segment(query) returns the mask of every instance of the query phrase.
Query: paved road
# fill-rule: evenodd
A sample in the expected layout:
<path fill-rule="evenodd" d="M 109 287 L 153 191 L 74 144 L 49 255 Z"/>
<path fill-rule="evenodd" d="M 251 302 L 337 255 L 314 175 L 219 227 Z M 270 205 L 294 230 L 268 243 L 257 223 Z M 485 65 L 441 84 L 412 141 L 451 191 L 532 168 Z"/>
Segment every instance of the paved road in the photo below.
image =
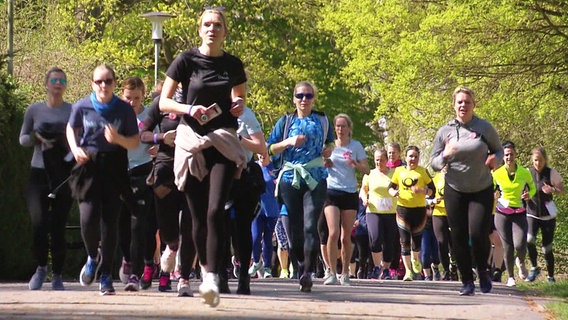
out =
<path fill-rule="evenodd" d="M 121 283 L 115 282 L 117 296 L 98 296 L 98 285 L 83 288 L 76 282 L 66 282 L 66 291 L 51 291 L 49 282 L 41 291 L 29 291 L 26 283 L 0 283 L 0 318 L 5 319 L 177 319 L 187 318 L 208 319 L 478 319 L 519 320 L 546 319 L 539 301 L 530 300 L 519 293 L 516 289 L 497 284 L 491 294 L 477 294 L 471 297 L 460 297 L 457 293 L 461 284 L 456 282 L 394 281 L 352 280 L 352 287 L 332 286 L 323 286 L 321 280 L 316 280 L 312 293 L 300 293 L 296 281 L 279 279 L 253 279 L 251 287 L 254 295 L 248 296 L 232 294 L 221 295 L 221 304 L 216 308 L 210 308 L 202 304 L 197 291 L 198 282 L 191 282 L 196 297 L 178 298 L 174 292 L 163 293 L 157 291 L 157 282 L 148 291 L 125 292 Z M 236 281 L 231 279 L 230 286 L 234 293 L 236 289 Z"/>

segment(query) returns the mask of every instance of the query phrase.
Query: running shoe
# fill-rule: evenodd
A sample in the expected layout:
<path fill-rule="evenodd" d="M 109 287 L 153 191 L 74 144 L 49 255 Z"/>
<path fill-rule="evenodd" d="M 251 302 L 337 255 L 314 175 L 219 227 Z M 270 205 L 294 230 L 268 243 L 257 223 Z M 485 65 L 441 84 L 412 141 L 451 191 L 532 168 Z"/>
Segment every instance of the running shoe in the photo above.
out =
<path fill-rule="evenodd" d="M 202 284 L 199 287 L 199 291 L 202 298 L 202 302 L 207 305 L 211 307 L 216 307 L 220 302 L 219 291 L 217 283 L 218 283 L 218 276 L 219 275 L 209 272 L 204 275 Z"/>
<path fill-rule="evenodd" d="M 290 277 L 289 270 L 287 269 L 281 269 L 280 276 L 280 278 L 287 279 Z"/>
<path fill-rule="evenodd" d="M 132 273 L 131 263 L 124 260 L 124 257 L 122 260 L 121 266 L 119 270 L 119 277 L 122 283 L 124 284 L 128 284 L 130 279 L 130 276 Z"/>
<path fill-rule="evenodd" d="M 270 268 L 264 268 L 263 278 L 265 279 L 268 278 L 272 278 L 272 274 L 270 270 Z"/>
<path fill-rule="evenodd" d="M 412 271 L 408 270 L 407 270 L 403 278 L 403 281 L 411 281 L 413 280 L 413 276 Z"/>
<path fill-rule="evenodd" d="M 163 272 L 163 270 L 160 274 L 159 281 L 159 285 L 158 290 L 161 292 L 171 291 L 172 289 L 171 285 L 170 274 L 167 272 Z"/>
<path fill-rule="evenodd" d="M 141 280 L 140 281 L 140 285 L 141 289 L 145 290 L 152 286 L 152 280 L 154 272 L 154 266 L 153 264 L 151 265 L 145 265 Z"/>
<path fill-rule="evenodd" d="M 322 283 L 325 285 L 334 285 L 338 283 L 338 279 L 336 274 L 334 273 L 330 273 L 329 277 Z"/>
<path fill-rule="evenodd" d="M 516 286 L 516 282 L 514 278 L 512 277 L 508 277 L 506 285 L 509 287 L 514 287 Z"/>
<path fill-rule="evenodd" d="M 500 268 L 495 268 L 492 275 L 492 281 L 495 282 L 501 282 L 502 280 L 502 270 L 498 269 Z"/>
<path fill-rule="evenodd" d="M 169 246 L 166 246 L 166 248 L 162 254 L 160 261 L 162 271 L 169 272 L 173 272 L 176 265 L 176 259 L 177 251 L 174 251 L 169 248 Z"/>
<path fill-rule="evenodd" d="M 311 292 L 311 289 L 313 285 L 313 282 L 311 276 L 308 274 L 304 274 L 300 277 L 299 281 L 300 285 L 300 291 L 303 292 Z"/>
<path fill-rule="evenodd" d="M 357 272 L 357 279 L 366 279 L 365 270 L 364 272 L 363 268 L 359 268 Z"/>
<path fill-rule="evenodd" d="M 381 277 L 382 280 L 392 280 L 391 273 L 390 274 L 390 269 L 386 268 L 384 268 Z"/>
<path fill-rule="evenodd" d="M 52 279 L 52 290 L 65 290 L 64 283 L 63 285 L 63 280 L 61 274 L 53 274 Z"/>
<path fill-rule="evenodd" d="M 554 277 L 548 276 L 547 277 L 547 282 L 550 283 L 554 283 L 556 282 Z"/>
<path fill-rule="evenodd" d="M 423 280 L 426 281 L 432 281 L 432 277 L 428 276 L 425 276 Z"/>
<path fill-rule="evenodd" d="M 462 296 L 471 296 L 475 295 L 475 286 L 473 282 L 471 281 L 464 283 L 463 285 L 459 292 L 459 295 Z"/>
<path fill-rule="evenodd" d="M 254 276 L 257 272 L 261 272 L 262 275 L 262 272 L 263 266 L 261 262 L 260 261 L 258 262 L 253 262 L 252 266 L 248 269 L 248 272 L 249 276 Z"/>
<path fill-rule="evenodd" d="M 87 286 L 91 285 L 96 278 L 96 276 L 100 267 L 100 264 L 89 256 L 86 263 L 85 264 L 82 268 L 81 270 L 79 280 L 80 278 L 80 284 L 83 286 Z"/>
<path fill-rule="evenodd" d="M 115 290 L 113 286 L 113 282 L 112 278 L 108 275 L 106 274 L 102 274 L 101 277 L 99 289 L 100 289 L 100 294 L 101 296 L 110 295 L 116 295 Z"/>
<path fill-rule="evenodd" d="M 236 279 L 240 278 L 239 277 L 240 269 L 240 262 L 238 261 L 237 260 L 235 256 L 232 256 L 231 260 L 233 267 L 233 274 Z"/>
<path fill-rule="evenodd" d="M 178 293 L 178 297 L 193 297 L 193 294 L 190 287 L 190 281 L 183 278 L 180 278 L 178 282 L 177 289 Z"/>
<path fill-rule="evenodd" d="M 131 291 L 136 292 L 134 291 L 139 291 L 140 286 L 140 282 L 138 278 L 139 277 L 134 274 L 130 274 L 132 275 L 130 276 L 128 282 L 125 287 L 125 291 Z"/>
<path fill-rule="evenodd" d="M 46 278 L 48 270 L 47 266 L 38 266 L 34 274 L 30 280 L 29 283 L 29 289 L 32 290 L 40 290 Z"/>
<path fill-rule="evenodd" d="M 370 279 L 378 280 L 381 275 L 382 272 L 380 267 L 379 266 L 375 266 L 372 271 L 370 275 Z"/>
<path fill-rule="evenodd" d="M 489 293 L 492 289 L 492 281 L 488 270 L 484 270 L 484 271 L 479 272 L 479 281 L 480 291 L 483 293 Z"/>
<path fill-rule="evenodd" d="M 326 268 L 324 272 L 324 275 L 322 279 L 325 281 L 326 280 L 332 275 L 331 270 L 330 268 Z"/>
<path fill-rule="evenodd" d="M 532 267 L 529 272 L 528 276 L 526 280 L 532 282 L 534 282 L 536 278 L 540 275 L 541 271 L 541 268 L 539 267 Z"/>
<path fill-rule="evenodd" d="M 438 266 L 433 264 L 431 266 L 433 273 L 433 279 L 436 281 L 441 281 L 441 274 Z"/>
<path fill-rule="evenodd" d="M 400 279 L 398 277 L 398 273 L 397 269 L 391 269 L 393 268 L 389 269 L 389 271 L 391 279 L 396 280 Z"/>
<path fill-rule="evenodd" d="M 345 274 L 341 274 L 339 277 L 339 281 L 340 285 L 345 286 L 351 286 L 350 277 L 349 275 Z"/>
<path fill-rule="evenodd" d="M 450 281 L 451 279 L 450 272 L 448 271 L 444 271 L 442 279 L 444 281 Z"/>
<path fill-rule="evenodd" d="M 415 274 L 420 274 L 420 273 L 422 270 L 422 266 L 421 262 L 417 259 L 412 261 L 412 269 Z"/>

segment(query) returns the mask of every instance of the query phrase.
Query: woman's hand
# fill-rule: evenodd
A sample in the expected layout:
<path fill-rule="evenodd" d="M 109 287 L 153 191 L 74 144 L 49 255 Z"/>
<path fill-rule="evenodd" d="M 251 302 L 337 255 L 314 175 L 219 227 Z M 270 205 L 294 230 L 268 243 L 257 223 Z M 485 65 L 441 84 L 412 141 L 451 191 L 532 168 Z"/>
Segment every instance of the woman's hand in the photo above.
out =
<path fill-rule="evenodd" d="M 163 138 L 164 143 L 168 145 L 173 147 L 176 136 L 176 130 L 170 130 L 166 132 L 165 131 Z"/>
<path fill-rule="evenodd" d="M 85 151 L 83 148 L 78 147 L 71 150 L 75 159 L 75 161 L 79 164 L 84 164 L 89 161 L 89 156 Z"/>
<path fill-rule="evenodd" d="M 299 135 L 291 137 L 290 137 L 286 139 L 288 145 L 294 147 L 298 147 L 302 145 L 306 142 L 307 138 L 305 135 Z"/>
<path fill-rule="evenodd" d="M 51 149 L 56 141 L 55 139 L 47 139 L 43 137 L 40 133 L 36 132 L 34 132 L 34 135 L 37 140 L 42 144 L 42 150 Z"/>
<path fill-rule="evenodd" d="M 498 165 L 496 157 L 494 154 L 489 154 L 484 164 L 492 170 L 496 169 Z"/>
<path fill-rule="evenodd" d="M 244 99 L 238 97 L 233 100 L 230 112 L 234 117 L 238 117 L 242 115 L 244 111 L 244 107 L 245 105 Z"/>

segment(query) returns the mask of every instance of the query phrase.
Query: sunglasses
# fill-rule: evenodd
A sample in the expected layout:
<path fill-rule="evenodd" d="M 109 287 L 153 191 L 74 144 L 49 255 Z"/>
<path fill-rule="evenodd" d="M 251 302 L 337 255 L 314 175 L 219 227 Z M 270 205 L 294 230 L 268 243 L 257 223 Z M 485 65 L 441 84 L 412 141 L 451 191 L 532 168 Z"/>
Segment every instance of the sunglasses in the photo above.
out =
<path fill-rule="evenodd" d="M 58 82 L 62 85 L 66 86 L 67 82 L 66 78 L 50 78 L 50 80 L 49 80 L 51 84 L 56 84 Z"/>
<path fill-rule="evenodd" d="M 310 93 L 305 94 L 301 93 L 297 93 L 293 96 L 298 99 L 301 100 L 305 97 L 308 100 L 310 100 L 314 98 L 314 94 Z"/>
<path fill-rule="evenodd" d="M 114 80 L 115 79 L 110 78 L 106 78 L 108 79 L 94 80 L 93 81 L 95 84 L 100 86 L 102 83 L 106 83 L 104 84 L 109 85 L 113 84 Z"/>

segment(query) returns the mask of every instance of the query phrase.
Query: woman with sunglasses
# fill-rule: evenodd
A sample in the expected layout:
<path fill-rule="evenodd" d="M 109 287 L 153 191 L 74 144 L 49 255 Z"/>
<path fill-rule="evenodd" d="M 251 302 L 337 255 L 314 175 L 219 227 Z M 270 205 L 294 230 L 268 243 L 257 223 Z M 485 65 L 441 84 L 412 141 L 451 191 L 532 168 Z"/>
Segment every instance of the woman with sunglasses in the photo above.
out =
<path fill-rule="evenodd" d="M 342 113 L 335 116 L 334 121 L 335 132 L 337 137 L 333 151 L 329 159 L 326 200 L 324 204 L 324 215 L 327 222 L 328 236 L 326 248 L 329 263 L 330 275 L 324 282 L 325 286 L 339 283 L 346 286 L 350 285 L 349 274 L 349 265 L 351 258 L 352 250 L 351 235 L 359 206 L 358 187 L 356 176 L 357 171 L 367 175 L 370 171 L 365 150 L 359 141 L 352 139 L 352 130 L 353 124 L 351 118 L 346 114 Z M 338 243 L 341 233 L 341 249 L 342 273 L 337 275 Z"/>
<path fill-rule="evenodd" d="M 460 272 L 463 286 L 459 293 L 463 295 L 475 295 L 475 289 L 472 266 L 472 255 L 474 256 L 480 281 L 480 288 L 483 293 L 491 292 L 492 286 L 487 263 L 490 251 L 489 237 L 494 198 L 491 170 L 497 167 L 503 156 L 503 152 L 497 132 L 489 122 L 476 116 L 473 111 L 476 106 L 475 95 L 470 88 L 458 87 L 454 91 L 452 96 L 453 100 L 452 104 L 456 117 L 440 128 L 435 137 L 431 160 L 431 165 L 434 170 L 439 171 L 447 165 L 447 171 L 445 176 L 444 199 L 449 225 L 451 229 L 452 249 Z"/>
<path fill-rule="evenodd" d="M 530 170 L 533 180 L 536 184 L 537 192 L 527 204 L 528 231 L 527 244 L 528 252 L 532 267 L 531 268 L 527 279 L 533 283 L 540 273 L 540 267 L 538 267 L 537 259 L 536 236 L 541 229 L 541 246 L 546 264 L 547 272 L 547 280 L 550 284 L 555 282 L 554 273 L 554 265 L 553 242 L 556 224 L 557 209 L 553 201 L 553 196 L 564 193 L 564 188 L 562 178 L 558 171 L 548 166 L 548 158 L 545 149 L 541 147 L 537 147 L 532 150 L 531 155 L 531 160 L 533 165 Z"/>
<path fill-rule="evenodd" d="M 26 110 L 19 138 L 20 144 L 25 147 L 34 147 L 26 195 L 27 204 L 31 219 L 32 229 L 32 243 L 34 255 L 38 265 L 29 283 L 29 290 L 40 290 L 46 278 L 48 270 L 48 256 L 51 252 L 52 264 L 52 290 L 65 290 L 61 276 L 66 254 L 65 228 L 72 201 L 71 193 L 66 180 L 72 166 L 71 159 L 65 159 L 69 151 L 67 141 L 65 137 L 65 129 L 71 110 L 71 104 L 62 100 L 67 86 L 66 74 L 62 69 L 55 67 L 47 71 L 44 83 L 47 95 L 47 101 L 31 104 Z"/>
<path fill-rule="evenodd" d="M 276 188 L 276 193 L 286 206 L 289 216 L 283 216 L 283 220 L 289 239 L 291 259 L 297 261 L 299 266 L 298 271 L 301 292 L 310 292 L 313 285 L 311 275 L 314 269 L 319 248 L 319 241 L 317 223 L 322 210 L 326 195 L 327 185 L 327 170 L 324 166 L 324 158 L 329 158 L 333 149 L 334 143 L 333 133 L 329 130 L 330 124 L 326 114 L 312 110 L 316 95 L 317 89 L 311 82 L 301 81 L 294 88 L 293 101 L 297 110 L 280 118 L 277 122 L 267 142 L 270 155 L 274 156 L 273 161 L 279 170 Z"/>
<path fill-rule="evenodd" d="M 241 60 L 223 50 L 222 45 L 228 33 L 227 21 L 224 13 L 218 7 L 204 10 L 198 22 L 198 31 L 202 41 L 200 46 L 179 54 L 167 71 L 160 99 L 160 110 L 181 115 L 175 141 L 174 170 L 178 189 L 184 191 L 193 220 L 193 235 L 200 262 L 204 270 L 202 283 L 199 290 L 204 303 L 213 307 L 219 305 L 219 279 L 218 272 L 221 265 L 225 237 L 228 232 L 224 208 L 234 179 L 239 177 L 242 170 L 246 165 L 246 156 L 236 132 L 237 126 L 237 119 L 243 112 L 245 103 L 247 78 Z M 181 104 L 172 99 L 179 83 L 181 82 L 184 100 Z"/>
<path fill-rule="evenodd" d="M 503 142 L 504 158 L 505 164 L 492 173 L 496 191 L 498 195 L 497 199 L 496 212 L 494 219 L 495 226 L 503 243 L 505 265 L 508 275 L 507 286 L 511 287 L 516 285 L 514 274 L 515 257 L 517 260 L 518 271 L 520 279 L 525 280 L 528 275 L 525 265 L 525 260 L 527 249 L 527 221 L 525 205 L 528 200 L 536 194 L 536 189 L 529 170 L 516 164 L 516 151 L 514 143 L 510 141 Z"/>
<path fill-rule="evenodd" d="M 422 270 L 422 265 L 420 261 L 420 257 L 422 240 L 422 232 L 427 222 L 426 207 L 426 197 L 429 197 L 435 193 L 435 187 L 429 174 L 425 168 L 419 165 L 420 151 L 418 147 L 414 146 L 408 146 L 405 154 L 406 166 L 397 167 L 394 171 L 389 186 L 389 194 L 393 197 L 397 197 L 396 219 L 400 238 L 402 260 L 406 271 L 403 280 L 410 281 L 419 277 Z"/>
<path fill-rule="evenodd" d="M 117 244 L 118 219 L 122 204 L 121 196 L 125 189 L 129 187 L 127 150 L 138 148 L 139 136 L 136 115 L 132 107 L 114 94 L 116 79 L 113 69 L 104 64 L 96 67 L 92 74 L 92 85 L 93 92 L 73 105 L 66 132 L 71 151 L 77 163 L 73 170 L 73 193 L 79 202 L 81 233 L 88 256 L 87 261 L 80 272 L 80 283 L 84 286 L 90 285 L 96 278 L 99 268 L 101 273 L 99 290 L 101 295 L 115 295 L 112 279 L 112 270 Z"/>

